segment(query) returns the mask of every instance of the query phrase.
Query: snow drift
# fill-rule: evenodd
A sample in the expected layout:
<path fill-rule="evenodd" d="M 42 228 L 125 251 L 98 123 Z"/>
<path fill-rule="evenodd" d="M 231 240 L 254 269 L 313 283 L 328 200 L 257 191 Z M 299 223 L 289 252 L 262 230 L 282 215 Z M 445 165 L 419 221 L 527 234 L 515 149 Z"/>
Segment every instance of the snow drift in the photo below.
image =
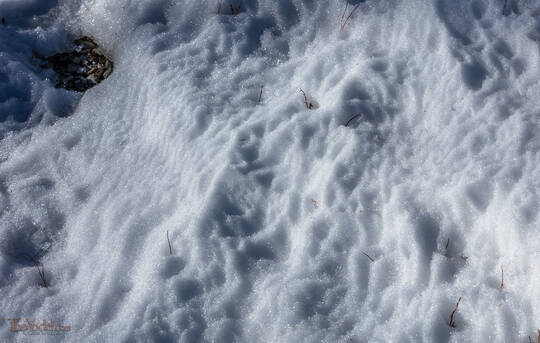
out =
<path fill-rule="evenodd" d="M 400 0 L 366 1 L 347 1 L 279 0 L 247 0 L 233 16 L 228 5 L 239 6 L 237 1 L 219 1 L 93 0 L 82 1 L 0 0 L 0 14 L 6 21 L 0 28 L 0 315 L 0 335 L 5 341 L 133 342 L 528 342 L 540 326 L 540 229 L 538 216 L 540 188 L 540 42 L 540 5 L 535 1 L 404 1 Z M 82 95 L 53 87 L 50 71 L 40 69 L 31 52 L 52 56 L 80 35 L 91 35 L 116 61 L 112 76 Z M 9 318 L 50 320 L 72 326 L 63 336 L 30 337 L 11 332 Z M 47 288 L 30 258 L 43 265 Z M 358 4 L 357 9 L 342 31 L 340 21 Z M 450 315 L 460 297 L 461 301 L 450 326 Z"/>

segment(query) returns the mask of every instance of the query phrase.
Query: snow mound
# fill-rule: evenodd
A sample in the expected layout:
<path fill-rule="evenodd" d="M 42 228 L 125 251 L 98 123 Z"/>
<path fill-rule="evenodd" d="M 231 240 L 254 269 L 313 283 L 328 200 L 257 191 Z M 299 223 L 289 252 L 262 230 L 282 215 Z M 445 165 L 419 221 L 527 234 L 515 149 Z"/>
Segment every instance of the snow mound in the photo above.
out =
<path fill-rule="evenodd" d="M 11 332 L 10 318 L 50 320 L 72 326 L 63 336 L 39 335 L 42 341 L 110 342 L 528 342 L 540 326 L 540 221 L 538 217 L 540 189 L 540 5 L 535 1 L 444 1 L 262 0 L 242 1 L 98 0 L 76 1 L 0 0 L 0 63 L 0 289 L 0 338 L 9 341 L 26 341 L 25 334 Z M 63 51 L 75 36 L 90 35 L 115 59 L 114 74 L 83 94 L 55 89 L 51 72 L 40 68 L 32 52 L 47 56 Z M 47 287 L 32 260 L 43 266 Z M 449 317 L 461 298 L 451 324 Z"/>

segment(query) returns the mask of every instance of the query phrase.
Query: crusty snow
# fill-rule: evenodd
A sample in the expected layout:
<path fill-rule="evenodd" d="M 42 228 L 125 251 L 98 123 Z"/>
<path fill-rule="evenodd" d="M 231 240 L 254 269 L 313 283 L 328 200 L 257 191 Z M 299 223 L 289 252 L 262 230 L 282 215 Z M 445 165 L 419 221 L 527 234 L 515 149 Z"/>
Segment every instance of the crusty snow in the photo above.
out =
<path fill-rule="evenodd" d="M 0 93 L 0 342 L 277 342 L 530 342 L 536 342 L 540 321 L 540 5 L 537 0 L 244 0 L 237 15 L 230 15 L 230 0 L 211 0 L 0 0 Z M 91 35 L 114 60 L 115 68 L 110 77 L 84 94 L 54 88 L 52 71 L 41 69 L 33 51 L 46 56 L 64 51 L 80 35 Z M 9 318 L 51 320 L 73 327 L 65 336 L 31 336 L 10 332 Z M 29 257 L 44 265 L 47 288 Z M 341 30 L 341 24 L 357 4 L 356 10 Z M 450 315 L 460 300 L 451 325 Z"/>

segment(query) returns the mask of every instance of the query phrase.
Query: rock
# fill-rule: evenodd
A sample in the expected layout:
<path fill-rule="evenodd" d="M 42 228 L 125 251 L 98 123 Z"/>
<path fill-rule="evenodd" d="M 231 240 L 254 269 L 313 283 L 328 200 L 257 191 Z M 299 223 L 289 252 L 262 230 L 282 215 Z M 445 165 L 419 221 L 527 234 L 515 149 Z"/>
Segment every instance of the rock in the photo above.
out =
<path fill-rule="evenodd" d="M 60 53 L 44 58 L 36 54 L 39 58 L 46 61 L 47 65 L 41 65 L 42 68 L 51 68 L 57 73 L 58 77 L 56 87 L 64 88 L 70 90 L 83 92 L 99 83 L 108 77 L 113 72 L 113 62 L 103 52 L 91 37 L 85 36 L 74 40 L 75 48 L 73 51 Z"/>

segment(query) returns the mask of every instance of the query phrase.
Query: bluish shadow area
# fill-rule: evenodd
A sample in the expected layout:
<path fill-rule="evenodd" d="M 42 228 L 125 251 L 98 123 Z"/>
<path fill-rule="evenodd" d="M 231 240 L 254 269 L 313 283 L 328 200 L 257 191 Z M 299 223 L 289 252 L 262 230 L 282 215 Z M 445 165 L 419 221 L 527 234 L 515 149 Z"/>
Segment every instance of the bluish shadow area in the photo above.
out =
<path fill-rule="evenodd" d="M 144 5 L 137 21 L 137 25 L 143 25 L 148 23 L 153 24 L 162 24 L 166 25 L 167 23 L 165 14 L 165 10 L 169 4 L 167 0 L 160 0 L 158 1 L 152 1 Z"/>
<path fill-rule="evenodd" d="M 472 39 L 467 35 L 472 29 L 473 25 L 473 21 L 469 14 L 473 14 L 469 10 L 469 6 L 468 2 L 451 1 L 439 0 L 436 4 L 437 13 L 441 20 L 443 22 L 451 36 L 452 36 L 458 40 L 464 45 L 469 45 L 473 43 Z M 476 8 L 476 15 L 479 15 L 482 11 L 478 8 Z"/>
<path fill-rule="evenodd" d="M 18 225 L 12 225 L 10 229 L 3 230 L 5 236 L 0 242 L 0 253 L 7 265 L 3 268 L 0 280 L 0 287 L 4 287 L 10 276 L 16 269 L 35 265 L 45 256 L 54 243 L 58 238 L 58 234 L 63 227 L 65 222 L 64 214 L 58 213 L 52 213 L 50 220 L 51 226 L 45 227 L 41 227 L 33 223 L 29 218 L 25 219 Z"/>
<path fill-rule="evenodd" d="M 4 18 L 5 22 L 4 25 L 15 26 L 22 28 L 27 28 L 35 26 L 35 17 L 45 14 L 53 8 L 57 6 L 59 0 L 4 0 L 0 2 L 0 17 Z"/>
<path fill-rule="evenodd" d="M 58 48 L 66 42 L 67 32 L 55 29 L 53 35 L 43 31 L 52 24 L 55 18 L 50 16 L 51 10 L 58 4 L 58 0 L 31 0 L 27 1 L 11 0 L 2 0 L 0 4 L 0 16 L 3 20 L 0 24 L 0 141 L 7 133 L 26 129 L 42 122 L 52 123 L 59 117 L 69 116 L 75 108 L 81 96 L 62 89 L 55 89 L 53 83 L 56 76 L 52 70 L 41 68 L 45 63 L 43 58 L 59 52 Z"/>
<path fill-rule="evenodd" d="M 518 0 L 507 0 L 506 5 L 503 9 L 502 12 L 503 15 L 508 16 L 512 14 L 518 15 L 521 13 L 519 8 L 519 4 Z"/>
<path fill-rule="evenodd" d="M 4 123 L 10 118 L 18 123 L 22 123 L 28 120 L 33 108 L 32 104 L 30 103 L 31 97 L 31 88 L 30 81 L 21 75 L 11 75 L 11 77 L 0 71 L 0 123 Z"/>
<path fill-rule="evenodd" d="M 0 253 L 6 267 L 1 270 L 0 281 L 1 288 L 8 280 L 13 271 L 21 267 L 32 266 L 44 256 L 59 239 L 66 223 L 66 215 L 52 196 L 57 188 L 54 180 L 48 177 L 34 178 L 30 177 L 24 185 L 8 185 L 8 179 L 3 173 L 0 177 L 0 193 L 1 205 L 4 212 L 0 212 L 1 219 L 0 226 Z M 30 210 L 25 206 L 29 204 L 38 204 Z"/>
<path fill-rule="evenodd" d="M 300 18 L 298 10 L 291 0 L 281 0 L 278 7 L 278 11 L 282 20 L 282 25 L 287 29 L 291 28 L 299 23 Z"/>
<path fill-rule="evenodd" d="M 244 55 L 248 55 L 254 52 L 261 47 L 261 36 L 266 29 L 274 30 L 276 24 L 274 18 L 268 16 L 263 17 L 251 17 L 248 22 L 248 29 L 246 30 L 247 34 L 244 41 L 241 43 L 240 48 Z"/>
<path fill-rule="evenodd" d="M 489 73 L 487 71 L 480 62 L 473 62 L 468 64 L 463 64 L 462 68 L 462 72 L 463 80 L 468 87 L 472 90 L 478 90 L 482 88 L 483 83 Z"/>
<path fill-rule="evenodd" d="M 346 2 L 350 5 L 357 5 L 357 4 L 366 2 L 368 0 L 346 0 Z"/>
<path fill-rule="evenodd" d="M 366 121 L 376 126 L 382 123 L 388 116 L 392 114 L 392 110 L 383 104 L 381 104 L 368 92 L 369 88 L 359 80 L 352 80 L 345 87 L 342 95 L 341 108 L 340 112 L 345 114 L 341 121 L 346 122 L 348 118 L 358 115 L 360 116 L 353 122 L 351 122 L 351 126 L 356 127 L 361 121 Z"/>

